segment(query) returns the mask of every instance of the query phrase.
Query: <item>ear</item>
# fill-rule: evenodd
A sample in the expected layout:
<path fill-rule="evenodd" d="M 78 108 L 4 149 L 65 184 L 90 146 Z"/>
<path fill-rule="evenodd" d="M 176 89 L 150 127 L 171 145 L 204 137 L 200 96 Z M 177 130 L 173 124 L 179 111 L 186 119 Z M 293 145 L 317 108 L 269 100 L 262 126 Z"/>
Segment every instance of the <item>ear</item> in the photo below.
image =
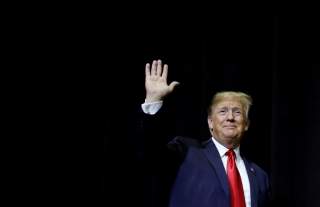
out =
<path fill-rule="evenodd" d="M 246 131 L 247 131 L 250 125 L 250 120 L 248 119 L 246 123 L 245 130 Z"/>
<path fill-rule="evenodd" d="M 208 116 L 208 120 L 207 118 L 209 129 L 213 128 L 213 122 L 212 118 Z"/>

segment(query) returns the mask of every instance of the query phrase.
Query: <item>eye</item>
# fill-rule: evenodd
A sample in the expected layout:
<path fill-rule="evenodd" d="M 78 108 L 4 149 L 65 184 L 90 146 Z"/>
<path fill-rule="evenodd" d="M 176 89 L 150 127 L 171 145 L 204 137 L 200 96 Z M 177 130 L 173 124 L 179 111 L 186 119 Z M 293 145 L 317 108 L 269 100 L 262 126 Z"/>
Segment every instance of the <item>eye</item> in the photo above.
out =
<path fill-rule="evenodd" d="M 222 113 L 226 113 L 226 110 L 225 109 L 221 109 L 220 111 L 219 109 L 219 113 L 224 114 Z"/>
<path fill-rule="evenodd" d="M 243 113 L 239 110 L 235 111 L 234 110 L 234 114 L 237 116 L 241 116 L 242 114 Z"/>

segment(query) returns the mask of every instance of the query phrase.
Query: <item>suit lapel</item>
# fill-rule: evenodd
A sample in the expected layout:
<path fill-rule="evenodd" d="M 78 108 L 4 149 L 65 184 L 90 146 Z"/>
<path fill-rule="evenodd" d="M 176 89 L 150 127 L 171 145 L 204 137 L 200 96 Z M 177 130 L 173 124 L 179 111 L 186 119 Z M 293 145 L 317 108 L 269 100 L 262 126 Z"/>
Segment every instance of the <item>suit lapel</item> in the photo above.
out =
<path fill-rule="evenodd" d="M 219 153 L 216 147 L 212 141 L 209 141 L 205 147 L 202 150 L 210 164 L 212 165 L 219 178 L 221 184 L 227 196 L 229 196 L 229 190 L 228 179 Z M 254 167 L 242 156 L 245 165 L 249 180 L 250 184 L 251 203 L 251 207 L 257 207 L 258 205 L 258 185 L 256 177 L 256 171 Z"/>
<path fill-rule="evenodd" d="M 257 199 L 258 197 L 258 184 L 256 178 L 256 172 L 255 170 L 249 162 L 244 158 L 243 158 L 245 165 L 247 173 L 249 178 L 250 186 L 251 202 L 251 206 L 254 207 L 259 206 L 257 205 L 258 203 Z"/>
<path fill-rule="evenodd" d="M 210 164 L 214 167 L 214 169 L 218 176 L 222 187 L 228 197 L 229 197 L 229 192 L 228 179 L 219 153 L 217 149 L 212 140 L 210 140 L 205 147 L 204 149 L 203 147 L 203 151 Z"/>

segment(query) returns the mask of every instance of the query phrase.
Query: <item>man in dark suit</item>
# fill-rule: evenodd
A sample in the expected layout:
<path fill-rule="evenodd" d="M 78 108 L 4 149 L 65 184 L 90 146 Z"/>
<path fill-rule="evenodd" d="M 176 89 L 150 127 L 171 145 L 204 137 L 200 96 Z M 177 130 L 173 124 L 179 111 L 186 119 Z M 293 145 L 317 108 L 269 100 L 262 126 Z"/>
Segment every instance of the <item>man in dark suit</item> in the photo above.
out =
<path fill-rule="evenodd" d="M 201 141 L 185 137 L 176 137 L 167 141 L 167 139 L 161 136 L 157 137 L 156 134 L 162 134 L 165 123 L 160 122 L 163 110 L 164 98 L 174 91 L 175 86 L 179 84 L 178 82 L 167 83 L 168 65 L 162 64 L 161 60 L 157 60 L 146 64 L 145 73 L 145 80 L 146 96 L 145 103 L 142 104 L 143 116 L 141 125 L 144 132 L 143 143 L 138 141 L 138 145 L 144 145 L 143 156 L 150 156 L 146 159 L 145 166 L 153 166 L 146 170 L 151 182 L 150 190 L 155 194 L 161 194 L 168 197 L 163 203 L 156 201 L 148 206 L 191 207 L 256 207 L 267 206 L 269 195 L 269 187 L 268 176 L 260 167 L 241 156 L 240 151 L 240 142 L 243 135 L 249 126 L 248 114 L 252 100 L 250 96 L 244 93 L 231 91 L 220 92 L 215 95 L 208 110 L 208 124 L 212 137 L 205 141 Z M 173 165 L 162 160 L 169 160 L 177 166 L 170 182 L 166 182 L 162 178 L 154 176 L 153 172 L 158 175 L 162 174 L 170 178 L 168 171 L 171 170 Z M 163 189 L 171 188 L 167 194 L 158 189 L 154 189 L 155 186 L 159 187 L 159 183 L 168 187 Z"/>

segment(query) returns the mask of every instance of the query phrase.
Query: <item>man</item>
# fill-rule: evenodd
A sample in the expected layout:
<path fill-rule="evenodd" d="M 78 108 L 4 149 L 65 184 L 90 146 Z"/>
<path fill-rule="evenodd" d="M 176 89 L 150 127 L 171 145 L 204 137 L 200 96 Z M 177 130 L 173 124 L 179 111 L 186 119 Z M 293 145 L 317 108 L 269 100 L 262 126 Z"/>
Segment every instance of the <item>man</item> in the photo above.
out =
<path fill-rule="evenodd" d="M 174 91 L 175 86 L 179 84 L 178 82 L 173 82 L 167 85 L 168 65 L 162 65 L 161 60 L 154 60 L 151 65 L 147 62 L 145 70 L 145 81 L 146 97 L 142 107 L 144 114 L 142 125 L 145 132 L 143 145 L 149 149 L 145 156 L 150 155 L 152 158 L 147 159 L 149 163 L 155 163 L 156 169 L 166 174 L 166 165 L 161 165 L 161 160 L 165 159 L 170 160 L 168 155 L 163 156 L 158 154 L 165 151 L 161 145 L 166 146 L 172 159 L 178 161 L 178 166 L 174 174 L 175 178 L 172 184 L 169 185 L 171 189 L 169 197 L 167 201 L 167 206 L 175 207 L 259 207 L 267 205 L 269 194 L 269 189 L 268 176 L 260 167 L 241 156 L 240 151 L 240 143 L 245 131 L 247 131 L 249 126 L 248 114 L 252 100 L 250 96 L 244 93 L 230 91 L 217 93 L 213 98 L 210 106 L 208 110 L 208 124 L 212 137 L 206 141 L 202 142 L 185 137 L 176 137 L 169 141 L 167 145 L 164 144 L 165 139 L 154 135 L 162 132 L 163 123 L 159 122 L 159 117 L 164 104 L 164 98 Z M 156 183 L 154 177 L 152 177 L 152 184 Z M 176 154 L 178 159 L 173 158 Z"/>

